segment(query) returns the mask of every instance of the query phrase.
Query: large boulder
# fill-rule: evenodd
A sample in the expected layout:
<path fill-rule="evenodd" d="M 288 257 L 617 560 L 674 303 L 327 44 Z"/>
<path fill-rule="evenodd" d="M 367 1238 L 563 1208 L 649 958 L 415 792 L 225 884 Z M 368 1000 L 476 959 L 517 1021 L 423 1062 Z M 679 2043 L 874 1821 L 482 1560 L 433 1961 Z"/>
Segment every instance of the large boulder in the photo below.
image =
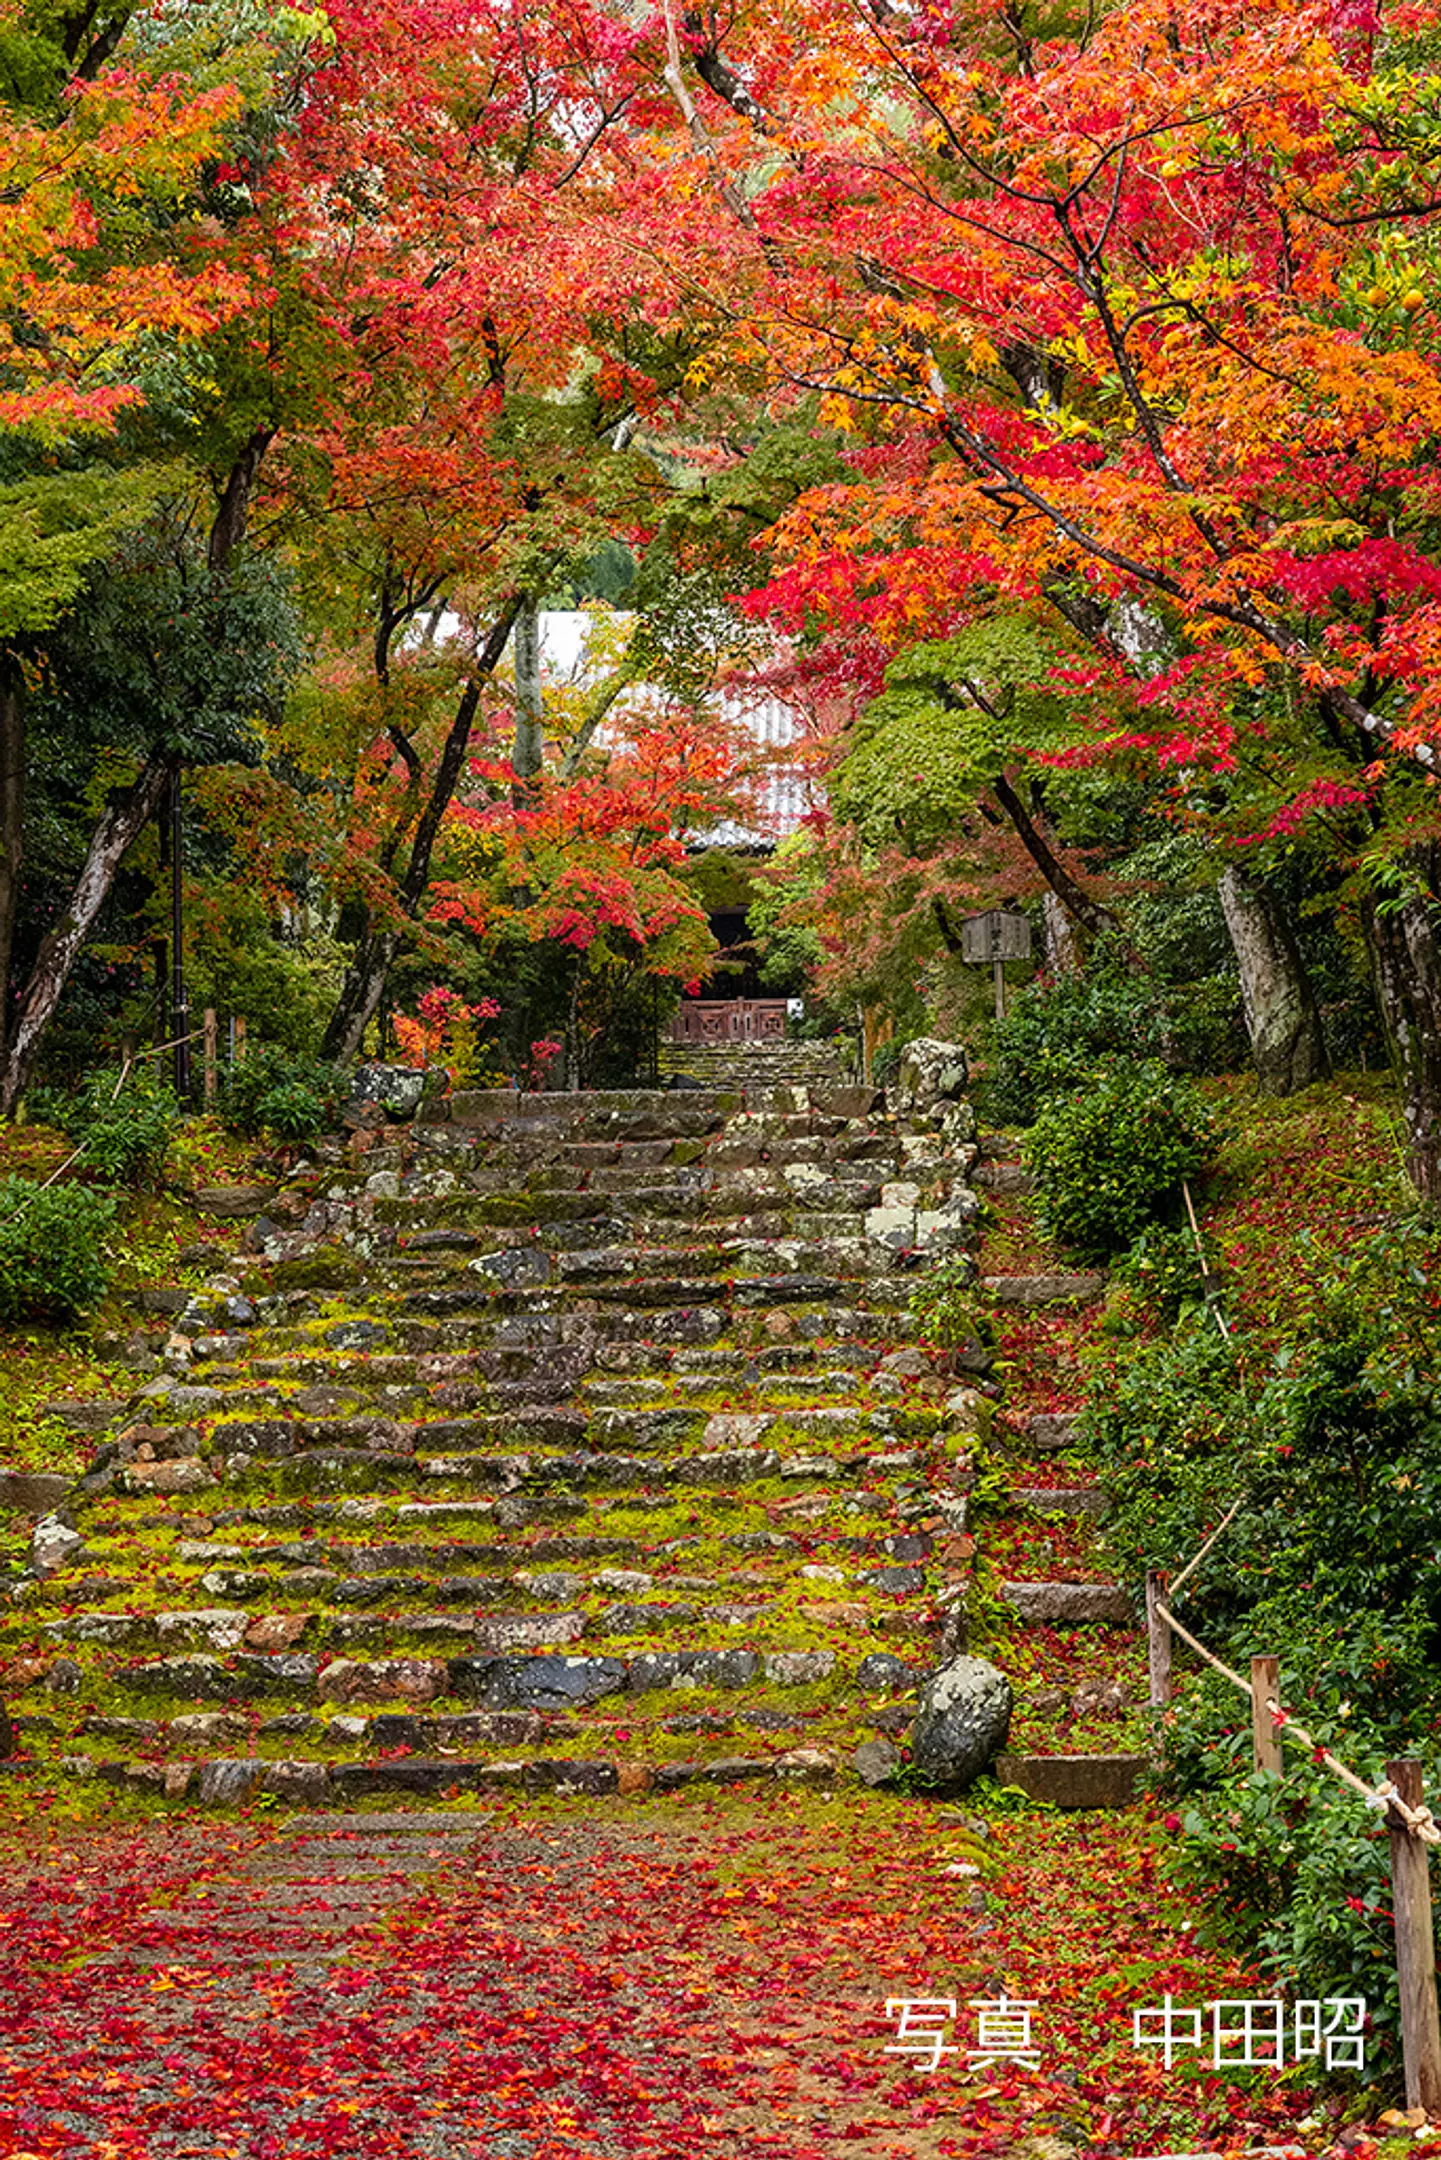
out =
<path fill-rule="evenodd" d="M 887 1095 L 898 1115 L 930 1111 L 961 1096 L 969 1081 L 967 1054 L 961 1045 L 923 1037 L 905 1046 L 900 1059 L 895 1080 Z"/>
<path fill-rule="evenodd" d="M 1012 1711 L 1012 1690 L 1004 1674 L 984 1659 L 963 1655 L 951 1660 L 929 1678 L 922 1689 L 912 1739 L 912 1766 L 924 1784 L 946 1788 L 966 1786 L 984 1770 L 1005 1745 Z"/>
<path fill-rule="evenodd" d="M 430 1076 L 425 1069 L 377 1063 L 361 1065 L 354 1074 L 349 1110 L 359 1112 L 374 1108 L 397 1120 L 412 1119 L 430 1090 Z"/>

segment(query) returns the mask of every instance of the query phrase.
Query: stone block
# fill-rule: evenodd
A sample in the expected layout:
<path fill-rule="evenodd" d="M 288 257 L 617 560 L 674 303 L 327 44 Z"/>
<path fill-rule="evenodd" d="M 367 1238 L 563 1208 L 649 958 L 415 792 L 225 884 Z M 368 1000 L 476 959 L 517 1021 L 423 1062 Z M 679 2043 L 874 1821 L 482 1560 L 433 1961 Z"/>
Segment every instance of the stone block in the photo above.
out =
<path fill-rule="evenodd" d="M 176 1495 L 205 1490 L 218 1482 L 208 1467 L 197 1458 L 185 1458 L 175 1461 L 133 1462 L 121 1474 L 121 1486 L 133 1492 L 147 1491 L 161 1495 Z"/>
<path fill-rule="evenodd" d="M 56 1474 L 10 1470 L 0 1473 L 0 1508 L 28 1515 L 45 1515 L 61 1505 L 74 1488 L 74 1479 Z"/>
<path fill-rule="evenodd" d="M 916 1230 L 916 1214 L 914 1208 L 882 1205 L 865 1210 L 865 1237 L 889 1251 L 911 1250 L 915 1242 Z"/>
<path fill-rule="evenodd" d="M 874 1788 L 883 1785 L 896 1775 L 901 1767 L 903 1759 L 898 1748 L 888 1739 L 881 1738 L 861 1743 L 850 1757 L 850 1765 L 863 1784 Z"/>
<path fill-rule="evenodd" d="M 263 1760 L 256 1758 L 241 1759 L 214 1759 L 198 1765 L 196 1796 L 201 1805 L 229 1806 L 240 1805 L 250 1798 L 269 1767 Z"/>
<path fill-rule="evenodd" d="M 836 1659 L 834 1651 L 825 1650 L 776 1652 L 766 1655 L 764 1662 L 765 1674 L 768 1681 L 778 1686 L 802 1686 L 815 1684 L 827 1678 L 835 1669 Z"/>
<path fill-rule="evenodd" d="M 824 1786 L 834 1782 L 838 1767 L 838 1757 L 829 1749 L 803 1747 L 787 1751 L 773 1759 L 772 1772 L 775 1779 L 784 1783 Z"/>
<path fill-rule="evenodd" d="M 579 1640 L 586 1630 L 586 1615 L 578 1610 L 554 1614 L 525 1614 L 479 1621 L 474 1624 L 474 1635 L 480 1648 L 497 1652 L 514 1649 L 562 1646 Z"/>
<path fill-rule="evenodd" d="M 274 1186 L 253 1184 L 249 1185 L 232 1185 L 203 1188 L 196 1193 L 196 1205 L 202 1213 L 224 1219 L 252 1219 L 262 1214 L 275 1197 Z"/>
<path fill-rule="evenodd" d="M 1124 1808 L 1135 1801 L 1137 1784 L 1146 1768 L 1146 1757 L 1137 1755 L 1086 1756 L 1024 1756 L 1003 1752 L 994 1760 L 993 1771 L 1002 1784 L 1019 1788 L 1035 1799 L 1062 1809 L 1082 1810 Z"/>
<path fill-rule="evenodd" d="M 489 1708 L 576 1709 L 622 1689 L 626 1683 L 626 1665 L 618 1659 L 575 1657 L 544 1653 L 531 1656 L 499 1657 L 451 1660 L 449 1665 L 450 1691 L 463 1699 L 475 1700 Z"/>
<path fill-rule="evenodd" d="M 1133 1604 L 1125 1590 L 1115 1585 L 1075 1582 L 1011 1582 L 1000 1585 L 1000 1596 L 1026 1621 L 1039 1624 L 1075 1625 L 1093 1623 L 1135 1624 Z"/>
<path fill-rule="evenodd" d="M 598 1796 L 615 1793 L 619 1787 L 619 1772 L 615 1763 L 601 1760 L 545 1758 L 526 1763 L 523 1779 L 525 1788 L 528 1792 Z"/>

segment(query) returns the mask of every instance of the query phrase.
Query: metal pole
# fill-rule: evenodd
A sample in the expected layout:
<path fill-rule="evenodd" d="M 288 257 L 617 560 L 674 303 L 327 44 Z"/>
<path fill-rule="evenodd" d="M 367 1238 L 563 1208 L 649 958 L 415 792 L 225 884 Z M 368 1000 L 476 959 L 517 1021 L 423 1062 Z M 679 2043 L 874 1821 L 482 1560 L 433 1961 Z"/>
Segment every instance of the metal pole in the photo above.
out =
<path fill-rule="evenodd" d="M 176 1038 L 174 1077 L 176 1093 L 183 1106 L 189 1102 L 191 1086 L 188 1003 L 184 968 L 183 919 L 183 830 L 180 764 L 178 758 L 172 767 L 170 788 L 172 879 L 172 1033 Z"/>

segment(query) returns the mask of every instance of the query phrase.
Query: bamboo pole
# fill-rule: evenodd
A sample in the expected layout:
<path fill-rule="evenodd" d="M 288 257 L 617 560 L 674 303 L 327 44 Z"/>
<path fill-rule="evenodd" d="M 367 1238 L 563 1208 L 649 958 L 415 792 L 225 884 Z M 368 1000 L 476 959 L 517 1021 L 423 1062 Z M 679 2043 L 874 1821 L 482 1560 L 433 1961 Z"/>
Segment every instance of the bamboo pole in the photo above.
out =
<path fill-rule="evenodd" d="M 207 1110 L 213 1109 L 217 1091 L 217 1017 L 214 1008 L 205 1008 L 203 1016 L 203 1082 L 204 1102 Z"/>

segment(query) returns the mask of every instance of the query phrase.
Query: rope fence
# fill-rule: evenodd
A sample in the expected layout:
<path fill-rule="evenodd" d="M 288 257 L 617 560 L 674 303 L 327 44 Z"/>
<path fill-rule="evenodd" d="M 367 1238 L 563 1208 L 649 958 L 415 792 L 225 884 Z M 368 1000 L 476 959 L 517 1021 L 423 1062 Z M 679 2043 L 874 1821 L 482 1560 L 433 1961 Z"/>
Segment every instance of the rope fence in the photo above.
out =
<path fill-rule="evenodd" d="M 1171 1696 L 1171 1637 L 1179 1638 L 1202 1662 L 1245 1696 L 1251 1708 L 1254 1769 L 1284 1777 L 1281 1736 L 1297 1741 L 1318 1764 L 1359 1797 L 1365 1807 L 1383 1817 L 1389 1833 L 1407 2107 L 1441 2119 L 1441 2018 L 1438 2014 L 1434 1931 L 1429 1878 L 1429 1848 L 1441 1845 L 1441 1830 L 1423 1796 L 1422 1765 L 1414 1756 L 1388 1761 L 1386 1777 L 1372 1784 L 1351 1769 L 1282 1706 L 1278 1657 L 1253 1656 L 1249 1680 L 1219 1657 L 1174 1615 L 1173 1602 L 1244 1507 L 1248 1494 L 1243 1492 L 1170 1585 L 1163 1570 L 1147 1571 L 1146 1604 L 1152 1706 L 1164 1709 Z M 1182 1185 L 1202 1275 L 1206 1305 L 1223 1337 L 1230 1340 L 1230 1330 L 1207 1264 L 1189 1185 Z"/>

